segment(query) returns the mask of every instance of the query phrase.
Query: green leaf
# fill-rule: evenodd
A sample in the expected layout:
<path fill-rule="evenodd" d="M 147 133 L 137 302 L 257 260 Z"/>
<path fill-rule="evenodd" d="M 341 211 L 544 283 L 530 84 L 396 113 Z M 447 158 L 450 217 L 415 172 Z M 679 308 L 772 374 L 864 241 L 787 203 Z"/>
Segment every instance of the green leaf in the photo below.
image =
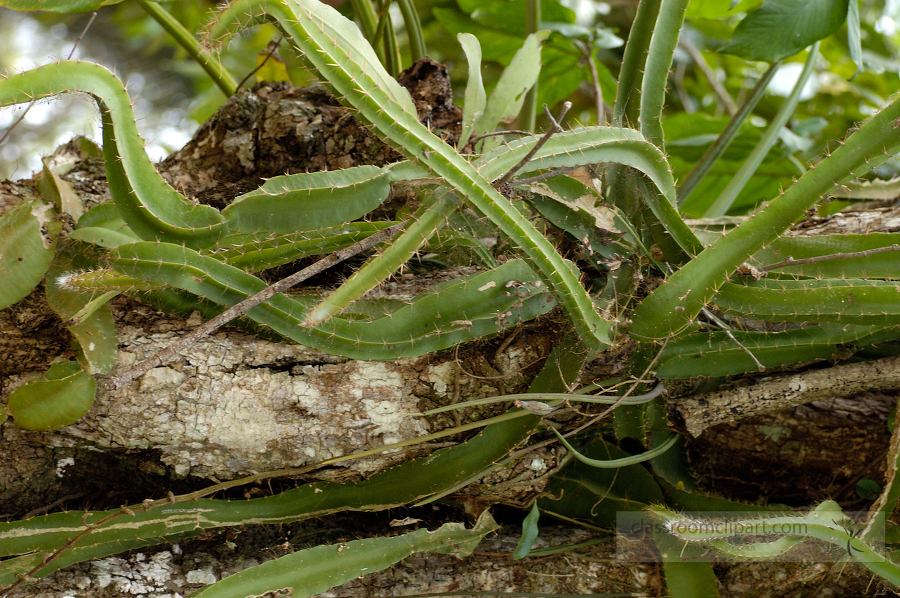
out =
<path fill-rule="evenodd" d="M 484 536 L 498 528 L 489 513 L 485 512 L 472 529 L 467 531 L 461 523 L 448 523 L 433 531 L 422 529 L 399 536 L 362 539 L 328 546 L 324 545 L 296 552 L 235 574 L 195 594 L 195 598 L 243 598 L 249 595 L 257 595 L 287 587 L 291 588 L 293 598 L 304 598 L 324 592 L 347 581 L 384 569 L 417 552 L 432 552 L 468 556 Z"/>
<path fill-rule="evenodd" d="M 549 107 L 553 107 L 560 102 L 571 98 L 581 84 L 590 80 L 591 75 L 583 52 L 575 47 L 573 41 L 558 34 L 554 33 L 543 43 L 541 51 L 541 67 L 537 85 L 538 89 L 537 104 L 538 108 L 546 103 Z M 601 86 L 601 90 L 606 94 L 610 91 L 609 81 L 603 81 L 603 71 L 606 69 L 601 62 L 595 61 L 598 66 L 598 76 L 606 89 Z M 611 98 L 615 95 L 604 95 Z"/>
<path fill-rule="evenodd" d="M 317 325 L 336 315 L 387 279 L 418 252 L 422 246 L 446 221 L 447 216 L 455 211 L 459 203 L 458 196 L 442 188 L 436 191 L 426 191 L 420 205 L 407 229 L 390 240 L 386 249 L 358 270 L 339 288 L 310 311 L 304 323 L 307 327 Z"/>
<path fill-rule="evenodd" d="M 539 421 L 537 416 L 525 415 L 492 424 L 461 445 L 436 451 L 428 456 L 408 461 L 357 483 L 318 482 L 301 486 L 280 494 L 249 500 L 198 499 L 173 513 L 158 509 L 144 510 L 135 505 L 124 526 L 114 524 L 97 528 L 73 550 L 65 552 L 36 574 L 43 576 L 70 564 L 160 542 L 166 538 L 175 539 L 217 527 L 243 525 L 250 519 L 258 523 L 285 523 L 347 510 L 376 511 L 411 502 L 451 488 L 501 459 L 530 435 Z M 59 512 L 23 521 L 0 522 L 0 556 L 23 554 L 40 550 L 54 550 L 67 542 L 72 535 L 120 510 L 93 512 L 77 511 Z M 0 566 L 0 585 L 14 582 L 19 571 L 6 571 Z M 558 386 L 551 385 L 543 390 L 563 390 Z M 584 364 L 576 358 L 567 362 Z M 565 381 L 574 381 L 574 376 L 568 376 Z"/>
<path fill-rule="evenodd" d="M 474 21 L 499 31 L 505 31 L 522 36 L 526 30 L 526 16 L 522 6 L 507 0 L 456 0 L 460 10 L 470 15 Z M 542 21 L 569 23 L 575 23 L 577 14 L 557 0 L 540 0 Z"/>
<path fill-rule="evenodd" d="M 486 95 L 481 75 L 481 47 L 476 37 L 467 33 L 459 33 L 457 37 L 467 58 L 468 66 L 468 81 L 465 93 L 465 100 L 462 124 L 462 131 L 459 141 L 460 149 L 465 146 L 473 131 L 475 131 L 484 112 L 486 101 Z"/>
<path fill-rule="evenodd" d="M 717 289 L 748 258 L 802 217 L 804 212 L 840 184 L 858 177 L 886 161 L 900 144 L 900 131 L 893 125 L 900 114 L 900 101 L 895 100 L 849 136 L 844 144 L 806 173 L 780 196 L 771 201 L 766 207 L 721 238 L 667 279 L 666 283 L 659 286 L 633 311 L 629 331 L 633 338 L 661 339 L 688 327 L 706 303 L 711 301 Z"/>
<path fill-rule="evenodd" d="M 856 491 L 858 495 L 865 500 L 876 500 L 880 495 L 882 491 L 881 485 L 873 479 L 863 478 L 856 483 Z"/>
<path fill-rule="evenodd" d="M 861 41 L 860 20 L 858 0 L 849 0 L 847 20 L 848 34 L 848 44 L 851 58 L 858 69 L 851 78 L 855 78 L 857 74 L 863 70 L 864 66 L 862 55 Z"/>
<path fill-rule="evenodd" d="M 74 423 L 86 414 L 93 404 L 96 390 L 96 383 L 93 377 L 89 376 L 77 362 L 68 361 L 53 364 L 40 380 L 30 382 L 18 388 L 9 395 L 8 408 L 15 420 L 16 425 L 24 429 L 38 431 L 51 431 Z"/>
<path fill-rule="evenodd" d="M 72 184 L 61 177 L 70 171 L 77 162 L 88 157 L 97 157 L 98 148 L 85 138 L 78 138 L 57 147 L 52 155 L 42 158 L 43 169 L 41 174 L 36 177 L 37 186 L 46 201 L 51 202 L 60 213 L 67 213 L 77 222 L 84 213 L 84 207 Z"/>
<path fill-rule="evenodd" d="M 526 254 L 560 301 L 576 329 L 595 349 L 611 343 L 614 323 L 601 317 L 580 281 L 580 274 L 571 262 L 567 262 L 516 206 L 503 197 L 474 166 L 419 122 L 408 93 L 388 75 L 371 50 L 364 52 L 356 44 L 365 44 L 356 25 L 348 21 L 332 8 L 315 0 L 300 0 L 296 2 L 277 2 L 273 0 L 238 0 L 222 12 L 210 35 L 224 30 L 226 38 L 237 33 L 237 29 L 273 19 L 304 57 L 332 87 L 391 143 L 434 177 L 441 179 L 474 209 L 487 217 L 505 235 Z M 537 54 L 537 35 L 526 40 L 525 49 L 532 43 Z M 405 93 L 405 103 L 401 101 L 394 87 Z M 347 39 L 352 28 L 358 39 Z"/>
<path fill-rule="evenodd" d="M 120 245 L 130 243 L 141 240 L 125 222 L 116 206 L 112 201 L 92 207 L 78 221 L 76 228 L 68 237 L 103 247 L 114 248 Z"/>
<path fill-rule="evenodd" d="M 743 19 L 728 42 L 720 48 L 721 52 L 730 53 L 746 59 L 773 62 L 794 55 L 813 43 L 836 32 L 848 17 L 848 0 L 767 0 L 760 7 Z"/>
<path fill-rule="evenodd" d="M 283 81 L 291 84 L 291 79 L 286 65 L 278 55 L 276 42 L 274 40 L 269 42 L 267 49 L 257 54 L 256 59 L 257 70 L 255 76 L 257 82 L 278 82 Z"/>
<path fill-rule="evenodd" d="M 443 8 L 434 8 L 433 13 L 436 19 L 448 30 L 452 33 L 469 33 L 474 35 L 479 39 L 483 58 L 507 65 L 516 51 L 521 45 L 521 40 L 524 33 L 524 22 L 520 33 L 513 33 L 486 26 L 476 22 L 455 10 Z"/>
<path fill-rule="evenodd" d="M 540 31 L 528 36 L 521 48 L 516 54 L 510 64 L 504 71 L 487 101 L 484 113 L 480 122 L 481 132 L 488 132 L 493 131 L 501 120 L 518 115 L 524 102 L 525 93 L 536 83 L 541 67 L 540 57 L 541 53 L 540 43 L 549 35 L 549 31 Z"/>
<path fill-rule="evenodd" d="M 666 586 L 669 598 L 715 598 L 719 597 L 718 584 L 711 562 L 682 562 L 680 556 L 674 551 L 663 551 L 663 571 L 666 581 Z M 695 556 L 686 553 L 686 557 Z M 680 545 L 676 550 L 683 549 Z"/>
<path fill-rule="evenodd" d="M 523 531 L 522 536 L 514 552 L 513 557 L 516 560 L 524 558 L 529 554 L 539 533 L 538 524 L 540 513 L 537 502 L 535 502 L 531 510 L 524 520 L 522 526 Z"/>
<path fill-rule="evenodd" d="M 55 213 L 51 206 L 39 201 L 26 201 L 13 208 L 0 217 L 0 278 L 3 282 L 0 286 L 0 309 L 6 308 L 28 295 L 34 287 L 38 285 L 49 267 L 54 254 L 59 223 L 54 222 Z"/>
<path fill-rule="evenodd" d="M 113 368 L 118 350 L 116 331 L 112 311 L 107 302 L 119 292 L 97 293 L 95 289 L 80 291 L 63 284 L 73 273 L 87 267 L 97 267 L 94 263 L 77 255 L 73 255 L 68 251 L 61 251 L 51 266 L 45 286 L 46 298 L 51 308 L 63 321 L 78 343 L 80 354 L 78 359 L 88 374 L 106 374 Z"/>
<path fill-rule="evenodd" d="M 594 191 L 580 182 L 570 177 L 555 177 L 548 180 L 530 184 L 526 187 L 535 195 L 527 199 L 549 222 L 569 233 L 584 246 L 590 255 L 596 253 L 608 259 L 617 253 L 623 253 L 624 246 L 612 242 L 622 234 L 618 211 L 611 205 L 602 203 Z"/>

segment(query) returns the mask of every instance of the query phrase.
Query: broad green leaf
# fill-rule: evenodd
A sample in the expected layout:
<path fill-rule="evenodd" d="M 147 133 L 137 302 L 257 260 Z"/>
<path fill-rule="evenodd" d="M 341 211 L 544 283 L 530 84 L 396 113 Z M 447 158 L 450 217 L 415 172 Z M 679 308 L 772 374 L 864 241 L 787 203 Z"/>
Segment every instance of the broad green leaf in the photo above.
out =
<path fill-rule="evenodd" d="M 107 202 L 95 206 L 89 209 L 78 221 L 76 225 L 76 229 L 87 227 L 104 227 L 113 230 L 121 230 L 127 226 L 116 206 L 113 202 Z M 140 239 L 131 233 L 130 234 L 136 239 Z"/>
<path fill-rule="evenodd" d="M 95 206 L 90 209 L 79 219 L 75 229 L 68 237 L 107 248 L 113 248 L 123 244 L 132 243 L 141 240 L 125 222 L 116 206 L 112 201 Z"/>
<path fill-rule="evenodd" d="M 571 177 L 555 177 L 548 180 L 530 184 L 526 187 L 534 194 L 528 201 L 553 225 L 566 231 L 584 246 L 590 255 L 596 253 L 605 258 L 610 258 L 617 253 L 624 253 L 625 246 L 614 242 L 623 234 L 618 212 L 613 206 L 603 203 L 595 192 Z"/>
<path fill-rule="evenodd" d="M 583 52 L 576 48 L 572 40 L 554 32 L 544 43 L 541 50 L 541 67 L 538 79 L 538 109 L 543 104 L 553 107 L 560 102 L 571 98 L 582 83 L 590 81 L 591 76 Z M 594 60 L 598 67 L 598 75 L 604 96 L 610 100 L 614 98 L 615 81 L 605 80 L 604 74 L 608 75 L 608 69 L 599 61 Z"/>
<path fill-rule="evenodd" d="M 525 12 L 521 6 L 507 0 L 457 0 L 457 4 L 462 11 L 470 15 L 474 21 L 493 28 L 520 34 L 524 34 L 526 25 Z M 541 16 L 543 21 L 549 21 L 573 24 L 576 20 L 576 13 L 557 0 L 541 0 Z"/>
<path fill-rule="evenodd" d="M 543 65 L 539 78 L 538 105 L 545 103 L 551 106 L 564 99 L 568 98 L 589 75 L 589 71 L 585 68 L 583 52 L 574 46 L 573 39 L 590 43 L 592 36 L 596 35 L 597 47 L 609 48 L 621 45 L 621 40 L 605 30 L 591 30 L 575 24 L 575 14 L 556 0 L 545 0 L 541 3 L 542 15 L 541 27 L 554 32 L 545 43 L 542 51 Z M 520 47 L 525 33 L 525 12 L 519 3 L 502 0 L 489 0 L 488 2 L 462 3 L 472 10 L 472 18 L 457 11 L 439 8 L 434 9 L 435 15 L 447 29 L 456 34 L 463 32 L 475 35 L 481 42 L 484 61 L 495 61 L 506 67 Z M 597 63 L 605 98 L 614 98 L 614 83 L 605 66 Z"/>
<path fill-rule="evenodd" d="M 26 296 L 41 282 L 53 258 L 56 244 L 56 233 L 60 227 L 59 223 L 54 221 L 56 214 L 51 206 L 39 201 L 34 200 L 23 202 L 0 216 L 0 298 L 0 309 L 10 306 Z"/>
<path fill-rule="evenodd" d="M 539 77 L 538 104 L 545 103 L 551 106 L 563 99 L 567 99 L 590 74 L 584 66 L 582 53 L 573 46 L 572 40 L 555 31 L 562 31 L 574 23 L 574 14 L 555 0 L 546 1 L 542 2 L 542 27 L 548 23 L 547 29 L 555 30 L 544 44 L 542 49 L 543 65 Z M 477 21 L 455 10 L 435 8 L 432 13 L 453 34 L 467 33 L 475 35 L 481 45 L 482 57 L 485 62 L 495 61 L 506 67 L 521 46 L 525 33 L 524 12 L 518 3 L 502 0 L 490 3 L 495 7 L 481 6 L 476 11 Z M 615 81 L 603 64 L 598 62 L 598 69 L 605 98 L 615 97 Z M 598 35 L 598 42 L 603 48 L 616 43 L 610 36 Z M 569 16 L 548 14 L 548 8 L 554 6 L 568 12 Z"/>
<path fill-rule="evenodd" d="M 68 251 L 61 251 L 51 266 L 45 286 L 47 301 L 51 308 L 62 320 L 77 341 L 80 352 L 78 360 L 88 374 L 106 374 L 114 367 L 118 346 L 114 319 L 108 301 L 119 293 L 93 290 L 79 291 L 63 283 L 73 274 L 85 267 L 96 267 L 95 263 L 70 255 Z"/>
<path fill-rule="evenodd" d="M 526 24 L 525 11 L 520 3 L 503 0 L 458 0 L 459 10 L 435 8 L 434 13 L 438 20 L 454 34 L 465 32 L 475 35 L 481 43 L 484 60 L 497 62 L 507 67 L 521 45 L 526 33 Z M 576 14 L 557 0 L 541 0 L 541 22 L 553 22 L 561 24 L 575 24 Z"/>
<path fill-rule="evenodd" d="M 81 352 L 79 359 L 88 374 L 106 374 L 115 366 L 118 347 L 115 325 L 111 308 L 108 302 L 115 294 L 111 293 L 98 305 L 91 305 L 91 312 L 69 327 L 70 331 L 78 342 Z"/>
<path fill-rule="evenodd" d="M 749 60 L 772 62 L 792 56 L 813 43 L 826 37 L 838 30 L 848 18 L 848 0 L 766 0 L 761 6 L 743 19 L 728 42 L 720 48 L 721 52 L 730 53 Z"/>
<path fill-rule="evenodd" d="M 489 513 L 485 512 L 472 529 L 467 531 L 461 523 L 447 523 L 433 531 L 422 529 L 400 536 L 371 538 L 330 545 L 322 545 L 293 553 L 232 575 L 194 595 L 197 598 L 244 598 L 249 595 L 257 595 L 287 587 L 291 588 L 293 598 L 304 598 L 324 592 L 347 581 L 382 570 L 417 552 L 432 552 L 468 556 L 484 536 L 498 528 Z"/>
<path fill-rule="evenodd" d="M 77 362 L 68 361 L 53 364 L 41 379 L 27 383 L 9 394 L 8 406 L 17 426 L 28 430 L 41 431 L 51 431 L 75 423 L 88 412 L 93 403 L 96 390 L 96 383 L 93 377 L 88 375 Z"/>
<path fill-rule="evenodd" d="M 488 132 L 493 131 L 501 120 L 518 115 L 524 102 L 525 93 L 536 83 L 541 67 L 540 57 L 541 53 L 540 43 L 549 35 L 549 31 L 541 31 L 528 36 L 521 48 L 516 54 L 510 64 L 504 71 L 487 101 L 484 113 L 480 122 L 482 132 Z"/>
<path fill-rule="evenodd" d="M 538 524 L 540 513 L 537 502 L 535 502 L 532 507 L 529 513 L 523 521 L 522 528 L 522 536 L 513 554 L 513 558 L 518 560 L 526 557 L 530 552 L 539 533 Z"/>
<path fill-rule="evenodd" d="M 517 50 L 521 47 L 524 24 L 520 33 L 507 32 L 480 24 L 456 10 L 437 7 L 432 10 L 435 17 L 451 34 L 468 33 L 472 34 L 479 40 L 482 52 L 483 59 L 496 61 L 507 66 Z"/>
<path fill-rule="evenodd" d="M 131 234 L 127 226 L 123 226 L 120 230 L 122 231 L 99 227 L 86 227 L 77 229 L 70 234 L 69 238 L 108 248 L 114 248 L 124 244 L 136 242 L 142 240 Z"/>
<path fill-rule="evenodd" d="M 71 170 L 75 163 L 88 157 L 98 157 L 102 156 L 101 150 L 92 142 L 83 137 L 79 137 L 56 148 L 52 155 L 42 158 L 43 171 L 36 179 L 37 187 L 47 202 L 51 202 L 60 213 L 67 213 L 77 222 L 85 212 L 80 198 L 70 183 L 61 177 Z"/>
<path fill-rule="evenodd" d="M 462 124 L 462 131 L 459 141 L 459 147 L 464 147 L 472 133 L 476 130 L 486 105 L 486 95 L 481 75 L 481 48 L 476 37 L 467 33 L 459 33 L 457 37 L 466 55 L 468 66 L 468 80 L 465 93 L 465 100 Z"/>

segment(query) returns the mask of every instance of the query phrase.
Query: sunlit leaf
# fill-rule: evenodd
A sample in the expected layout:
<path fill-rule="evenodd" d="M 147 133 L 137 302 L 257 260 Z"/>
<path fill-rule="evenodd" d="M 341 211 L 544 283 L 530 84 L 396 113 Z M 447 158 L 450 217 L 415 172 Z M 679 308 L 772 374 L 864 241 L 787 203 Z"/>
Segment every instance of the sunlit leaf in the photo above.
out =
<path fill-rule="evenodd" d="M 730 40 L 720 48 L 721 52 L 734 54 L 749 60 L 773 62 L 794 55 L 813 43 L 833 34 L 846 21 L 848 13 L 848 0 L 768 0 L 751 13 L 739 24 Z"/>
<path fill-rule="evenodd" d="M 93 377 L 88 375 L 77 362 L 68 361 L 53 364 L 41 379 L 27 383 L 13 391 L 9 397 L 8 406 L 17 426 L 28 430 L 43 431 L 55 430 L 74 423 L 86 414 L 93 404 L 96 388 L 96 383 Z"/>
<path fill-rule="evenodd" d="M 56 233 L 59 229 L 59 223 L 54 221 L 55 213 L 50 205 L 39 201 L 26 201 L 13 208 L 0 217 L 0 300 L 0 309 L 6 308 L 29 294 L 34 287 L 40 283 L 52 260 L 56 243 Z"/>

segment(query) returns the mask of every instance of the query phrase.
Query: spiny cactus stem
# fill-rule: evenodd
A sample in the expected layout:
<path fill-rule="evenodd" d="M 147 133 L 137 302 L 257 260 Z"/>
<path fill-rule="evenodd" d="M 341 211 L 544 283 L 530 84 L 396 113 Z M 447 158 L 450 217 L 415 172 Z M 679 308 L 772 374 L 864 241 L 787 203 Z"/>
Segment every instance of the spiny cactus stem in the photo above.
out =
<path fill-rule="evenodd" d="M 755 269 L 761 272 L 766 272 L 785 267 L 812 264 L 832 260 L 842 259 L 863 258 L 880 253 L 892 251 L 900 251 L 900 245 L 896 244 L 889 246 L 854 252 L 847 252 L 794 260 L 793 257 L 789 257 L 785 260 L 772 264 L 761 266 Z"/>
<path fill-rule="evenodd" d="M 176 342 L 142 362 L 109 380 L 106 385 L 111 390 L 117 389 L 139 377 L 151 369 L 160 366 L 180 352 L 234 319 L 242 315 L 276 295 L 323 271 L 392 237 L 404 227 L 403 222 L 382 230 L 361 241 L 329 255 L 306 268 L 289 276 L 227 309 Z"/>

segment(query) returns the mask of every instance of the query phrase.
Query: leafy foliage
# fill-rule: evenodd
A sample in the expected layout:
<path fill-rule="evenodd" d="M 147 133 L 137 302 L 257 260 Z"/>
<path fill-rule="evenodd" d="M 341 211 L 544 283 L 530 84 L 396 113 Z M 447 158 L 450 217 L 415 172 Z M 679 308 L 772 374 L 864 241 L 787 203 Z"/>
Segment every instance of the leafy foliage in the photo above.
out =
<path fill-rule="evenodd" d="M 617 86 L 600 58 L 621 41 L 602 26 L 582 26 L 573 12 L 553 0 L 541 1 L 544 30 L 525 36 L 525 17 L 516 3 L 459 0 L 457 9 L 435 7 L 434 18 L 457 36 L 469 66 L 461 146 L 519 114 L 524 123 L 532 116 L 523 96 L 536 85 L 539 97 L 552 103 L 572 95 L 586 78 L 593 92 L 595 125 L 562 130 L 548 110 L 549 134 L 510 141 L 477 140 L 473 157 L 461 154 L 421 123 L 409 94 L 389 73 L 398 58 L 390 24 L 375 22 L 367 2 L 357 6 L 362 30 L 334 9 L 315 0 L 236 0 L 204 28 L 204 47 L 157 6 L 147 7 L 226 91 L 235 88 L 212 51 L 249 28 L 265 23 L 277 28 L 310 68 L 407 160 L 398 164 L 276 177 L 220 210 L 191 202 L 161 179 L 143 149 L 125 89 L 114 75 L 99 65 L 66 61 L 37 68 L 0 80 L 0 106 L 76 92 L 94 97 L 103 121 L 103 153 L 113 202 L 84 211 L 48 162 L 41 187 L 43 198 L 23 202 L 0 216 L 0 271 L 10 282 L 0 293 L 0 307 L 9 307 L 44 282 L 48 303 L 66 323 L 81 350 L 78 361 L 60 363 L 10 394 L 8 410 L 21 428 L 51 430 L 73 423 L 92 406 L 96 376 L 111 371 L 117 350 L 109 299 L 123 291 L 209 315 L 265 292 L 267 285 L 254 274 L 297 259 L 340 250 L 400 223 L 402 231 L 330 296 L 315 300 L 278 293 L 246 311 L 247 318 L 284 338 L 328 353 L 361 359 L 392 359 L 429 353 L 493 335 L 560 307 L 572 328 L 530 387 L 534 394 L 569 392 L 586 360 L 632 340 L 639 345 L 625 365 L 646 384 L 650 371 L 661 382 L 700 376 L 717 377 L 818 359 L 900 336 L 899 288 L 889 251 L 897 250 L 896 235 L 831 235 L 814 241 L 781 236 L 807 212 L 854 179 L 892 168 L 891 156 L 900 149 L 900 100 L 885 104 L 815 165 L 804 166 L 829 129 L 807 119 L 784 129 L 790 115 L 802 115 L 799 84 L 780 107 L 760 105 L 769 129 L 761 132 L 749 119 L 761 91 L 730 117 L 665 113 L 669 74 L 686 17 L 701 31 L 728 33 L 719 60 L 783 60 L 814 44 L 807 57 L 807 74 L 813 70 L 818 46 L 850 16 L 848 47 L 858 66 L 860 27 L 855 0 L 728 2 L 643 1 L 627 41 Z M 0 563 L 0 583 L 13 583 L 18 574 L 45 575 L 68 563 L 243 522 L 294 521 L 341 510 L 377 510 L 441 494 L 482 475 L 532 434 L 557 404 L 531 404 L 495 419 L 476 438 L 354 484 L 311 484 L 269 498 L 233 503 L 190 495 L 172 501 L 203 500 L 170 516 L 157 502 L 101 513 L 63 513 L 0 525 L 4 556 L 23 555 Z M 536 501 L 517 556 L 526 555 L 538 531 L 538 509 L 612 526 L 616 512 L 667 501 L 674 507 L 720 504 L 715 499 L 683 491 L 694 483 L 677 457 L 684 444 L 668 430 L 664 402 L 654 394 L 614 408 L 615 436 L 637 438 L 648 450 L 632 456 L 593 432 L 580 449 L 563 440 L 577 460 L 561 470 L 547 489 L 560 498 Z M 200 593 L 206 597 L 272 590 L 271 577 L 313 593 L 419 550 L 436 550 L 445 540 L 471 548 L 491 527 L 482 521 L 472 532 L 451 528 L 352 545 L 349 569 L 337 564 L 334 547 L 321 547 L 249 571 Z M 479 274 L 439 285 L 402 306 L 361 299 L 420 250 L 457 244 L 474 248 L 487 267 Z M 691 581 L 714 593 L 711 567 L 679 562 L 686 543 L 706 543 L 725 554 L 732 549 L 723 536 L 673 536 L 658 540 L 673 596 L 687 594 Z M 858 537 L 822 518 L 838 512 L 827 503 L 796 520 L 811 526 L 809 535 L 863 554 L 873 572 L 896 584 L 897 566 L 875 550 L 870 533 Z M 413 181 L 421 190 L 418 208 L 394 221 L 363 221 L 389 197 L 392 186 Z M 476 236 L 454 228 L 462 204 L 484 219 L 474 225 L 498 232 L 523 258 L 500 260 Z M 712 329 L 735 317 L 801 324 L 780 332 Z M 686 216 L 750 211 L 760 200 L 770 202 L 735 225 L 720 219 L 717 232 L 685 221 Z M 5 2 L 17 9 L 88 10 L 94 3 Z M 897 482 L 892 477 L 874 515 L 884 521 L 897 504 Z M 744 547 L 744 557 L 793 546 L 801 540 L 788 537 L 776 545 Z M 407 1 L 403 12 L 410 39 L 422 39 L 418 20 Z M 298 562 L 330 568 L 327 580 L 294 572 Z M 677 180 L 696 174 L 689 200 L 679 207 Z M 483 61 L 505 66 L 492 87 L 481 77 Z M 671 528 L 679 515 L 661 506 L 649 511 Z M 77 221 L 73 231 L 62 232 L 61 212 Z M 751 11 L 732 31 L 735 10 Z M 604 102 L 615 96 L 609 127 Z M 636 463 L 652 458 L 655 475 Z M 708 150 L 718 139 L 721 158 Z"/>

